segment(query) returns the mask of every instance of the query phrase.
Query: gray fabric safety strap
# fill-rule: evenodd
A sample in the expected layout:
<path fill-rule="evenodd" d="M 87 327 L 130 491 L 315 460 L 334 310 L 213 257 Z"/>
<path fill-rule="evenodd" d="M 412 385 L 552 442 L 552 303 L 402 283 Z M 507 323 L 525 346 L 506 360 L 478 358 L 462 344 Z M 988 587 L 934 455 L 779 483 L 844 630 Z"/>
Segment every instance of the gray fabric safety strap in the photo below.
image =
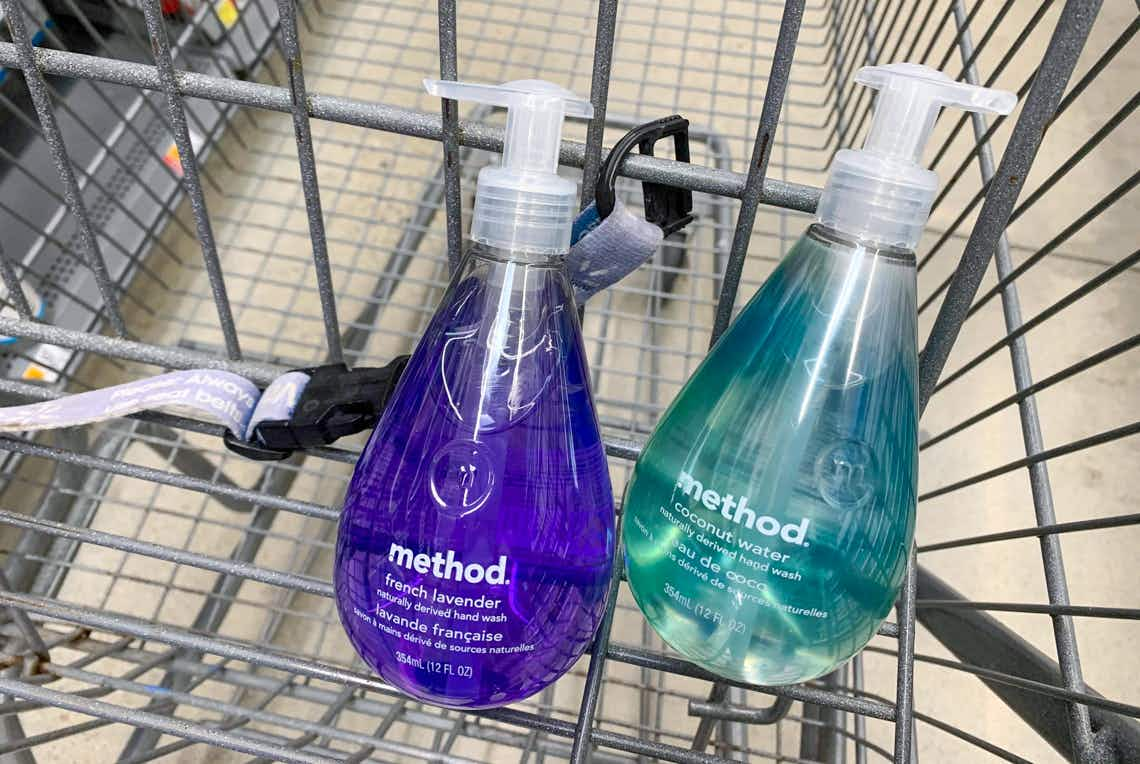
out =
<path fill-rule="evenodd" d="M 617 200 L 611 214 L 600 220 L 594 203 L 583 210 L 575 222 L 572 248 L 567 258 L 568 273 L 578 304 L 583 304 L 597 293 L 614 284 L 636 269 L 653 255 L 663 240 L 662 228 L 632 213 L 621 201 Z"/>
<path fill-rule="evenodd" d="M 189 412 L 221 424 L 237 437 L 247 440 L 261 420 L 289 419 L 309 379 L 307 373 L 292 371 L 279 377 L 262 392 L 251 382 L 236 374 L 223 371 L 199 369 L 173 372 L 105 388 L 71 395 L 52 401 L 0 408 L 0 431 L 32 431 L 88 424 L 143 411 L 159 409 Z"/>

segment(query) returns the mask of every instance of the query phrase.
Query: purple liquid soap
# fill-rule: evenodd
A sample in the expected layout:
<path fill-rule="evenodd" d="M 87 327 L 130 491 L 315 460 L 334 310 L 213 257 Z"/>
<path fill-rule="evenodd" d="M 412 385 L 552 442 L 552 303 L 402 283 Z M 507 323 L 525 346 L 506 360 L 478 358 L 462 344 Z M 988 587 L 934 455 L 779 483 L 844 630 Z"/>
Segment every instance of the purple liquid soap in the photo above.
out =
<path fill-rule="evenodd" d="M 335 582 L 339 614 L 355 649 L 381 677 L 417 699 L 449 707 L 474 709 L 505 705 L 530 696 L 565 673 L 589 646 L 603 613 L 611 573 L 614 542 L 613 500 L 607 465 L 590 392 L 579 323 L 559 256 L 527 255 L 475 244 L 467 253 L 443 301 L 420 342 L 360 460 L 348 490 L 337 543 Z"/>

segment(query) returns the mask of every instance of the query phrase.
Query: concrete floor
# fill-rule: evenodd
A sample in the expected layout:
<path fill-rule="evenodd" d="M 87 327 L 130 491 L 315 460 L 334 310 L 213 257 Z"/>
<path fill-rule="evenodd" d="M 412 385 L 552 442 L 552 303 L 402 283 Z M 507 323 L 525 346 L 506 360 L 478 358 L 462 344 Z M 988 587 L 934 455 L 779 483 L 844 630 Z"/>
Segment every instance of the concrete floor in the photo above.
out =
<path fill-rule="evenodd" d="M 290 122 L 286 115 L 242 115 L 207 167 L 218 183 L 208 198 L 244 348 L 249 355 L 301 366 L 322 357 L 323 339 Z M 646 119 L 677 111 L 724 137 L 733 169 L 743 172 L 760 107 L 780 5 L 714 0 L 622 4 L 610 113 Z M 689 236 L 686 263 L 668 296 L 661 295 L 661 269 L 646 268 L 589 306 L 586 325 L 601 419 L 612 436 L 644 434 L 699 360 L 706 346 L 714 303 L 714 254 L 732 235 L 713 225 L 719 201 L 698 194 L 699 220 Z M 313 123 L 341 320 L 360 311 L 439 157 L 439 145 L 340 125 Z M 310 91 L 436 110 L 417 83 L 437 71 L 434 9 L 404 2 L 366 4 L 323 0 L 303 38 Z M 540 76 L 589 93 L 590 3 L 460 4 L 460 74 L 483 82 Z M 58 597 L 188 627 L 215 575 L 84 544 Z M 114 477 L 91 524 L 99 530 L 222 556 L 241 538 L 248 515 L 197 494 Z M 820 185 L 829 159 L 832 93 L 821 3 L 808 11 L 770 172 L 773 178 Z M 247 582 L 218 632 L 319 659 L 349 664 L 352 657 L 327 602 Z M 156 313 L 133 312 L 130 326 L 149 342 L 219 348 L 220 336 L 195 242 L 172 228 L 166 236 L 185 262 L 153 262 L 159 280 L 140 279 L 134 289 Z M 1140 324 L 1136 270 L 1128 271 L 1027 335 L 1038 380 L 1136 332 Z M 1126 354 L 1038 396 L 1046 446 L 1057 446 L 1131 422 L 1140 400 L 1136 354 Z M 1030 318 L 1126 255 L 1135 246 L 1137 201 L 1134 195 L 1123 198 L 1018 281 L 1022 312 Z M 1059 757 L 974 677 L 922 662 L 916 668 L 917 709 L 1036 762 Z M 708 693 L 708 684 L 610 663 L 602 703 L 603 728 L 679 744 L 697 728 L 685 701 Z M 1021 262 L 1132 171 L 1140 133 L 1120 128 L 1009 231 L 1014 263 Z M 969 598 L 988 601 L 1046 603 L 1040 546 L 1027 539 L 923 555 L 923 563 Z M 1140 446 L 1126 439 L 1049 462 L 1058 521 L 1132 513 L 1138 497 L 1132 475 Z M 1033 505 L 1023 469 L 921 504 L 917 530 L 919 544 L 1034 524 Z M 1140 530 L 1134 526 L 1063 537 L 1071 601 L 1081 604 L 1140 608 L 1134 563 Z M 376 361 L 412 347 L 445 280 L 442 223 L 438 215 L 391 295 L 360 361 Z M 1010 408 L 922 453 L 920 489 L 931 490 L 1025 456 L 1016 411 Z M 1128 98 L 1138 70 L 1134 45 L 1050 129 L 1026 188 L 1033 189 Z M 1080 619 L 1076 628 L 1086 681 L 1106 697 L 1140 705 L 1134 624 L 1124 620 Z M 256 559 L 259 565 L 329 578 L 331 525 L 281 513 Z M 921 424 L 933 435 L 1014 391 L 1007 353 L 1000 352 L 934 398 Z M 809 220 L 804 216 L 763 206 L 754 230 L 740 301 L 751 295 Z M 119 750 L 131 730 L 112 725 L 38 748 L 41 761 L 106 760 Z M 350 470 L 343 465 L 308 460 L 287 492 L 292 497 L 336 506 Z M 996 300 L 967 322 L 946 371 L 950 372 L 1006 333 Z M 754 762 L 798 754 L 798 703 L 784 723 L 747 730 Z M 1136 15 L 1134 3 L 1108 0 L 1078 68 L 1078 77 Z M 928 725 L 917 727 L 918 756 L 931 761 L 980 761 L 988 755 Z M 184 434 L 177 447 L 205 451 L 210 464 L 240 485 L 255 486 L 261 468 L 222 453 L 211 440 Z M 976 166 L 972 166 L 933 216 L 920 256 L 980 188 Z M 977 62 L 983 77 L 994 69 L 1035 8 L 1016 3 Z M 998 82 L 1016 88 L 1031 70 L 1058 15 L 1053 7 Z M 660 647 L 624 591 L 613 638 L 622 643 Z M 919 278 L 920 301 L 952 271 L 969 229 L 964 226 Z M 1005 614 L 1000 619 L 1048 655 L 1056 655 L 1048 616 Z M 868 652 L 864 661 L 867 690 L 894 698 L 895 659 Z M 580 696 L 584 666 L 537 701 L 571 715 Z M 461 735 L 451 753 L 494 761 L 515 758 L 519 751 Z M 141 433 L 123 428 L 126 461 L 170 469 Z M 83 718 L 56 710 L 24 715 L 28 734 L 53 730 Z M 91 364 L 86 377 L 103 385 L 148 370 Z M 320 718 L 322 708 L 280 697 L 266 708 L 300 718 Z M 226 761 L 243 757 L 197 746 L 169 757 L 179 761 Z M 946 179 L 972 144 L 967 126 L 938 170 Z M 429 730 L 401 722 L 387 738 L 431 745 Z M 890 750 L 893 725 L 868 720 L 868 739 Z M 917 651 L 930 656 L 953 657 L 920 628 Z M 377 719 L 348 713 L 337 724 L 370 733 Z M 974 39 L 979 40 L 997 8 L 986 7 L 974 19 Z M 231 698 L 221 683 L 202 685 L 203 696 Z M 615 488 L 624 485 L 629 467 L 614 463 Z M 956 119 L 946 114 L 934 138 L 946 136 Z M 696 145 L 694 162 L 712 162 L 707 146 Z M 109 700 L 138 706 L 139 698 L 116 692 Z M 961 63 L 955 52 L 944 69 L 956 75 Z M 747 702 L 766 706 L 771 698 L 750 693 Z M 994 139 L 999 157 L 1008 125 Z"/>

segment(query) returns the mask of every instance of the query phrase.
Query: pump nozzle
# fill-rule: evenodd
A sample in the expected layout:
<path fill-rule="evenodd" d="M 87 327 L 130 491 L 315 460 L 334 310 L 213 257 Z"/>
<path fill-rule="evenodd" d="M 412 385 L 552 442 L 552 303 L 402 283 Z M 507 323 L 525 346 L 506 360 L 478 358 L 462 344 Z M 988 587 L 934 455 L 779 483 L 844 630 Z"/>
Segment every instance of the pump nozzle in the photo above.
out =
<path fill-rule="evenodd" d="M 590 102 L 552 83 L 540 80 L 521 80 L 495 85 L 424 79 L 424 86 L 430 94 L 445 98 L 475 101 L 508 108 L 507 122 L 501 166 L 484 168 L 479 174 L 471 232 L 472 240 L 501 248 L 540 254 L 559 254 L 569 251 L 571 227 L 577 210 L 577 188 L 574 182 L 556 175 L 564 116 L 591 117 L 594 111 Z"/>
<path fill-rule="evenodd" d="M 871 128 L 864 145 L 864 150 L 918 162 L 942 106 L 954 106 L 967 111 L 1008 114 L 1016 104 L 1016 96 L 1012 93 L 959 83 L 940 72 L 921 65 L 899 63 L 884 66 L 864 67 L 857 72 L 855 81 L 879 91 Z"/>
<path fill-rule="evenodd" d="M 856 82 L 880 90 L 871 127 L 862 149 L 837 152 L 817 210 L 819 221 L 842 232 L 883 245 L 898 246 L 913 250 L 919 241 L 938 188 L 938 175 L 921 167 L 922 154 L 942 106 L 954 106 L 967 111 L 1008 114 L 1017 102 L 1013 93 L 956 82 L 939 71 L 918 64 L 900 63 L 859 69 L 855 77 Z"/>

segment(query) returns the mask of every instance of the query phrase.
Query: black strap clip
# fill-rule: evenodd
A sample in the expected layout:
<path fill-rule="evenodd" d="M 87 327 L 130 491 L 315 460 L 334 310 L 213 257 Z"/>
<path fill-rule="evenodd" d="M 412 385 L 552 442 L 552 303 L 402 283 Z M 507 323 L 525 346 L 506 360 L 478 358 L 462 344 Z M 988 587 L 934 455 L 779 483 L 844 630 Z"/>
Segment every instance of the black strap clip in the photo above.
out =
<path fill-rule="evenodd" d="M 304 388 L 290 420 L 264 420 L 257 425 L 249 441 L 241 440 L 228 431 L 223 439 L 228 449 L 253 460 L 268 461 L 285 459 L 295 451 L 333 443 L 338 439 L 373 427 L 377 422 L 410 356 L 404 355 L 396 358 L 385 367 L 348 369 L 344 364 L 331 364 L 299 370 L 310 375 L 310 380 Z"/>
<path fill-rule="evenodd" d="M 655 143 L 672 136 L 676 161 L 690 163 L 688 120 L 679 115 L 673 115 L 635 127 L 616 143 L 600 167 L 596 193 L 596 207 L 600 218 L 604 219 L 613 211 L 616 199 L 615 187 L 619 166 L 636 145 L 642 155 L 653 156 Z M 692 191 L 645 180 L 642 185 L 646 220 L 659 226 L 666 237 L 682 229 L 694 219 Z"/>

